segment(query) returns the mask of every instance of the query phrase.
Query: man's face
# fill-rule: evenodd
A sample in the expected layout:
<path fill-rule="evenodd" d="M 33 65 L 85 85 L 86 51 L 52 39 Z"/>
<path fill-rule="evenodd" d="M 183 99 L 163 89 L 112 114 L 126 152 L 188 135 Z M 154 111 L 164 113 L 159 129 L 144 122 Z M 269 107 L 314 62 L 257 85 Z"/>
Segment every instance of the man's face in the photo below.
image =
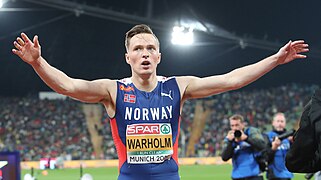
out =
<path fill-rule="evenodd" d="M 232 120 L 231 118 L 230 122 L 230 126 L 231 130 L 235 130 L 233 131 L 238 130 L 243 130 L 244 126 L 244 124 L 240 121 L 242 120 Z"/>
<path fill-rule="evenodd" d="M 284 115 L 280 114 L 279 114 L 275 116 L 272 123 L 273 128 L 278 131 L 283 131 L 285 129 L 286 125 L 286 120 Z"/>
<path fill-rule="evenodd" d="M 128 51 L 126 54 L 126 61 L 131 67 L 134 74 L 141 75 L 150 75 L 154 73 L 156 74 L 156 70 L 158 63 L 159 65 L 161 55 L 159 52 L 159 46 L 156 39 L 152 34 L 148 34 L 144 33 L 145 34 L 138 34 L 132 37 L 129 44 Z"/>

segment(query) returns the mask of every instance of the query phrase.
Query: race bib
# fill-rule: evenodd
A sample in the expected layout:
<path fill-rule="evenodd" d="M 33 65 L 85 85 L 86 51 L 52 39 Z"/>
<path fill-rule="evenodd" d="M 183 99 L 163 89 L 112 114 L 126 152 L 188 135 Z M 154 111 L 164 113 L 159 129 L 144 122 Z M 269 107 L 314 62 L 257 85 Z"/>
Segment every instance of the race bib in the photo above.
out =
<path fill-rule="evenodd" d="M 169 156 L 173 154 L 172 131 L 171 125 L 168 123 L 155 123 L 151 124 L 137 124 L 127 125 L 126 134 L 127 163 L 132 164 L 137 164 L 158 163 L 162 163 Z"/>

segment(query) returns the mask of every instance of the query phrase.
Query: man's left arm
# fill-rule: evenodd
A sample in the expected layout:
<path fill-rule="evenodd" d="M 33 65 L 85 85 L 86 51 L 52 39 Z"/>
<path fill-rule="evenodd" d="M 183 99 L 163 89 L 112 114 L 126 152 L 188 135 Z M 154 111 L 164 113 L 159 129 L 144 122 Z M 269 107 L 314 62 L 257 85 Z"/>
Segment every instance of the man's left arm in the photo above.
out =
<path fill-rule="evenodd" d="M 267 143 L 266 143 L 262 134 L 260 130 L 256 128 L 250 128 L 250 132 L 246 141 L 250 144 L 251 144 L 251 145 L 255 150 L 260 151 L 266 148 L 267 147 Z"/>
<path fill-rule="evenodd" d="M 283 46 L 277 53 L 266 58 L 256 63 L 239 68 L 232 71 L 228 73 L 221 75 L 216 75 L 202 78 L 191 76 L 187 76 L 177 77 L 180 88 L 183 92 L 183 99 L 198 98 L 206 97 L 212 95 L 231 90 L 238 89 L 249 84 L 262 76 L 276 67 L 276 66 L 290 62 L 298 58 L 306 58 L 306 56 L 299 53 L 308 52 L 308 44 L 305 44 L 303 40 L 298 41 L 290 42 Z"/>

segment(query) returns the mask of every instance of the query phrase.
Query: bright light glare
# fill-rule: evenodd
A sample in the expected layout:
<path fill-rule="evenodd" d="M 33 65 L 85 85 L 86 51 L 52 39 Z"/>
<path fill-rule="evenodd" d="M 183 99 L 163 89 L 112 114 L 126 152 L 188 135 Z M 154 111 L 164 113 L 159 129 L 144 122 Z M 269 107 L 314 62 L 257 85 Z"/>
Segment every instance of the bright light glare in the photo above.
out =
<path fill-rule="evenodd" d="M 3 5 L 3 0 L 0 0 L 0 9 Z"/>
<path fill-rule="evenodd" d="M 189 45 L 193 44 L 194 40 L 193 28 L 188 28 L 181 26 L 174 26 L 173 28 L 172 37 L 172 41 L 171 39 L 172 44 L 179 45 Z"/>

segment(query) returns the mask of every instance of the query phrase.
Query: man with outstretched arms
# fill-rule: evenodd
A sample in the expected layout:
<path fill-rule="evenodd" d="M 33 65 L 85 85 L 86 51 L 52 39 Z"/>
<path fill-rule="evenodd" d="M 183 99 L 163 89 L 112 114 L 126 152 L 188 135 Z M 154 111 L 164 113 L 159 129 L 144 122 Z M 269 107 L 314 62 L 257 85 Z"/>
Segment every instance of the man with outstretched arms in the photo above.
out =
<path fill-rule="evenodd" d="M 222 75 L 218 75 L 201 78 L 192 76 L 185 76 L 165 78 L 157 75 L 156 70 L 161 60 L 160 45 L 157 37 L 147 25 L 142 24 L 135 26 L 126 33 L 125 47 L 127 51 L 125 55 L 126 61 L 131 67 L 132 76 L 121 80 L 102 79 L 90 81 L 72 78 L 49 64 L 41 55 L 41 49 L 37 35 L 31 41 L 24 32 L 14 42 L 15 49 L 12 50 L 14 54 L 18 55 L 22 60 L 31 65 L 44 82 L 55 91 L 81 101 L 91 103 L 102 103 L 111 119 L 112 133 L 119 157 L 119 179 L 161 179 L 173 180 L 180 179 L 178 172 L 177 145 L 179 131 L 180 113 L 185 100 L 193 98 L 200 98 L 231 90 L 240 88 L 254 81 L 277 66 L 290 62 L 295 59 L 307 57 L 299 53 L 308 52 L 308 45 L 301 40 L 287 43 L 276 53 L 254 64 L 243 67 Z"/>

